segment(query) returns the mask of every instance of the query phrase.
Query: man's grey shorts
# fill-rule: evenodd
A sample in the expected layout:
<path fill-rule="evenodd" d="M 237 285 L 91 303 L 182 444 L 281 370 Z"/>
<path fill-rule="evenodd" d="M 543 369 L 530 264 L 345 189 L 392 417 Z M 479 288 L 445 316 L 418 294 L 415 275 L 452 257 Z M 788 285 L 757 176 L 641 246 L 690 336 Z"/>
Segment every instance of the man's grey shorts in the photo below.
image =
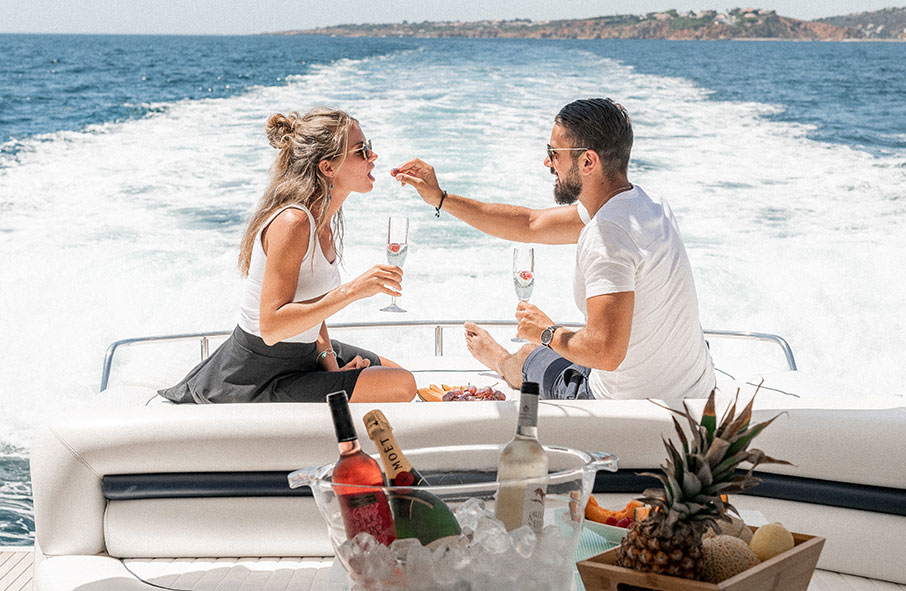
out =
<path fill-rule="evenodd" d="M 540 384 L 540 398 L 550 400 L 595 399 L 588 386 L 589 368 L 573 363 L 562 357 L 548 347 L 540 346 L 533 350 L 528 356 L 523 364 L 522 375 L 523 381 L 531 381 Z"/>

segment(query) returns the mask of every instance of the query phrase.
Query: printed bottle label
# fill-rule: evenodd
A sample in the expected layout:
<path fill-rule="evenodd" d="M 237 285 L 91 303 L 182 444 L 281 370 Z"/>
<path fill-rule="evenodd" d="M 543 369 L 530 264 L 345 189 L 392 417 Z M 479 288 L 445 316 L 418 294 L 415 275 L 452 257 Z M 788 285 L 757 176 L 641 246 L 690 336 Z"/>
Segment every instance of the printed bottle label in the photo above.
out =
<path fill-rule="evenodd" d="M 518 418 L 518 425 L 521 426 L 533 427 L 537 426 L 538 418 L 538 397 L 530 395 L 522 395 L 520 401 L 520 406 Z"/>
<path fill-rule="evenodd" d="M 367 532 L 376 538 L 381 544 L 388 545 L 394 540 L 393 520 L 387 500 L 382 492 L 346 495 L 340 496 L 339 501 L 346 528 L 347 537 L 351 538 L 361 532 Z"/>
<path fill-rule="evenodd" d="M 522 523 L 531 527 L 535 534 L 540 537 L 544 526 L 544 499 L 546 495 L 546 485 L 539 483 L 529 483 L 525 490 L 525 494 L 523 502 L 523 512 Z"/>

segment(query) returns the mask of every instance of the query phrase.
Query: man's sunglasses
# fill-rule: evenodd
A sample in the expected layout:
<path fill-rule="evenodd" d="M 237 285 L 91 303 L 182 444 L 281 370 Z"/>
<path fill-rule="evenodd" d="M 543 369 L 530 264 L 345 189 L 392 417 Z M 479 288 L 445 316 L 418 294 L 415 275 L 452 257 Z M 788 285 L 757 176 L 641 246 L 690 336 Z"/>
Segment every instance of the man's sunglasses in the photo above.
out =
<path fill-rule="evenodd" d="M 588 148 L 554 148 L 548 143 L 546 147 L 547 153 L 549 159 L 553 160 L 554 156 L 557 151 L 586 151 Z"/>
<path fill-rule="evenodd" d="M 349 153 L 360 153 L 364 160 L 368 161 L 371 157 L 373 153 L 372 144 L 370 140 L 365 140 L 360 147 L 354 149 L 349 151 Z"/>

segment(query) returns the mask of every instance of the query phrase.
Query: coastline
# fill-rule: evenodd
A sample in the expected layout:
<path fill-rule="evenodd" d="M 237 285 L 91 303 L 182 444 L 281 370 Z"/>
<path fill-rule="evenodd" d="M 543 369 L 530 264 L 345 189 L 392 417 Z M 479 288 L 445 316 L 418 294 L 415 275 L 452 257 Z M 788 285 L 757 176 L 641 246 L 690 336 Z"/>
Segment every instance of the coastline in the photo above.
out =
<path fill-rule="evenodd" d="M 774 10 L 759 8 L 735 8 L 721 11 L 715 10 L 680 11 L 672 9 L 644 14 L 618 14 L 584 18 L 535 21 L 525 18 L 466 21 L 434 21 L 387 23 L 349 23 L 275 32 L 284 35 L 327 35 L 344 37 L 483 38 L 594 39 L 699 40 L 794 40 L 799 41 L 906 40 L 906 7 L 809 20 L 781 16 Z"/>
<path fill-rule="evenodd" d="M 714 38 L 675 38 L 669 37 L 661 38 L 639 37 L 601 37 L 587 38 L 579 37 L 495 36 L 413 35 L 324 33 L 307 31 L 288 31 L 284 32 L 272 32 L 255 34 L 259 36 L 273 36 L 288 37 L 297 36 L 339 38 L 405 39 L 422 39 L 497 40 L 501 41 L 512 40 L 565 41 L 654 41 L 677 42 L 754 42 L 825 43 L 905 43 L 906 39 L 866 38 L 825 39 L 813 38 L 748 37 Z"/>

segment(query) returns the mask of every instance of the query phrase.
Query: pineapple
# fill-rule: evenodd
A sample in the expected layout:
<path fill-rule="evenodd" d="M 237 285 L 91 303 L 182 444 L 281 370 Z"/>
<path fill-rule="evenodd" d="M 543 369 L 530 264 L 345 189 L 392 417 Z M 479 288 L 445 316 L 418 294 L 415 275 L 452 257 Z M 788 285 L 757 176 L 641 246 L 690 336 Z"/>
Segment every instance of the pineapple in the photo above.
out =
<path fill-rule="evenodd" d="M 728 521 L 727 509 L 737 512 L 724 495 L 746 491 L 761 482 L 751 473 L 758 464 L 789 464 L 789 462 L 768 457 L 759 449 L 747 449 L 752 440 L 776 418 L 750 426 L 754 397 L 737 417 L 736 410 L 739 395 L 718 425 L 715 413 L 715 401 L 713 391 L 706 403 L 701 421 L 697 422 L 684 402 L 684 412 L 663 407 L 688 420 L 692 436 L 688 440 L 675 416 L 673 422 L 682 447 L 680 452 L 671 440 L 663 440 L 669 456 L 661 474 L 645 473 L 658 479 L 664 488 L 644 490 L 642 501 L 654 507 L 646 519 L 633 525 L 617 551 L 617 565 L 635 570 L 701 580 L 703 567 L 702 556 L 702 534 L 707 526 L 716 526 L 716 520 Z M 744 461 L 752 465 L 746 475 L 736 475 L 736 469 Z"/>

